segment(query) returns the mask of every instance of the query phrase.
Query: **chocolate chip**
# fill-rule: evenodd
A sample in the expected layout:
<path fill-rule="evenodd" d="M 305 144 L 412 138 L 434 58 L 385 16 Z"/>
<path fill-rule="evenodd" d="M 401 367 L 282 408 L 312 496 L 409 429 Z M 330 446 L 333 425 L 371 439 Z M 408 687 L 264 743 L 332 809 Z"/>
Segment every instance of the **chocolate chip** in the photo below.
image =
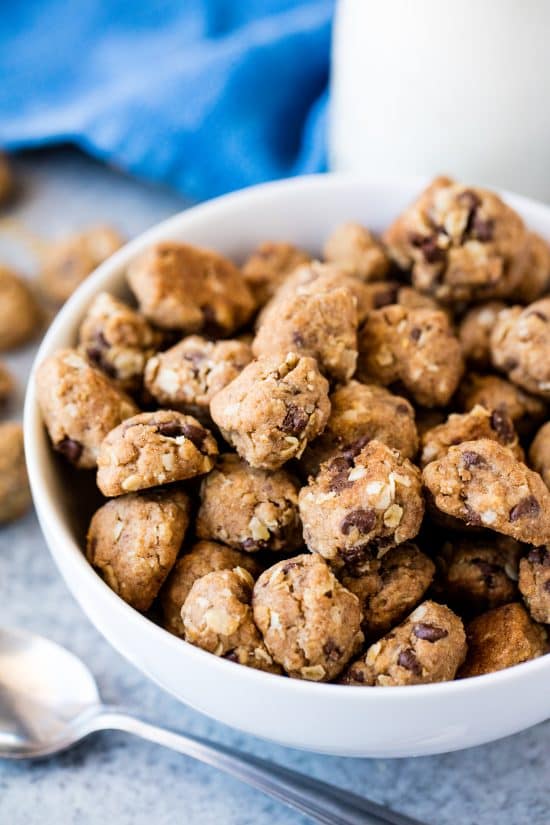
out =
<path fill-rule="evenodd" d="M 364 563 L 371 554 L 366 544 L 349 548 L 342 547 L 337 549 L 338 555 L 342 558 L 346 565 L 353 567 Z"/>
<path fill-rule="evenodd" d="M 481 204 L 481 200 L 475 192 L 471 190 L 465 190 L 456 197 L 460 204 L 473 211 L 477 209 Z"/>
<path fill-rule="evenodd" d="M 306 427 L 309 421 L 309 415 L 302 409 L 293 404 L 289 404 L 284 418 L 280 428 L 282 431 L 294 436 L 300 435 Z"/>
<path fill-rule="evenodd" d="M 267 542 L 263 540 L 256 540 L 250 537 L 241 541 L 240 545 L 243 550 L 247 552 L 255 552 L 261 549 L 265 549 L 267 546 Z"/>
<path fill-rule="evenodd" d="M 354 484 L 348 478 L 350 466 L 352 465 L 353 460 L 349 461 L 345 455 L 339 455 L 331 463 L 328 468 L 331 475 L 329 483 L 329 490 L 333 492 L 337 492 L 350 487 Z"/>
<path fill-rule="evenodd" d="M 396 406 L 395 410 L 396 414 L 403 415 L 410 415 L 410 407 L 405 404 L 400 403 Z"/>
<path fill-rule="evenodd" d="M 500 409 L 495 409 L 492 413 L 490 418 L 491 426 L 499 436 L 501 441 L 504 443 L 509 443 L 514 441 L 515 435 L 514 427 L 512 421 L 506 413 Z"/>
<path fill-rule="evenodd" d="M 533 564 L 538 564 L 546 567 L 550 567 L 550 554 L 546 548 L 542 547 L 539 547 L 531 549 L 527 556 L 527 560 Z"/>
<path fill-rule="evenodd" d="M 414 342 L 418 342 L 422 334 L 422 330 L 418 327 L 413 327 L 410 331 L 409 335 L 410 337 Z"/>
<path fill-rule="evenodd" d="M 67 437 L 58 442 L 55 446 L 55 449 L 67 458 L 72 463 L 76 464 L 82 455 L 83 449 L 83 445 L 79 442 L 73 439 Z"/>
<path fill-rule="evenodd" d="M 485 458 L 479 454 L 474 451 L 468 450 L 462 453 L 462 463 L 465 468 L 469 468 L 473 466 L 482 466 L 486 464 Z"/>
<path fill-rule="evenodd" d="M 362 670 L 352 668 L 349 670 L 348 675 L 346 681 L 353 681 L 361 683 L 365 683 L 365 676 Z"/>
<path fill-rule="evenodd" d="M 468 526 L 480 526 L 482 523 L 480 515 L 469 505 L 465 503 L 463 506 L 463 518 L 465 522 Z"/>
<path fill-rule="evenodd" d="M 503 367 L 506 372 L 510 372 L 518 367 L 519 363 L 516 359 L 510 358 L 508 358 L 504 363 Z"/>
<path fill-rule="evenodd" d="M 514 522 L 524 517 L 533 517 L 539 514 L 540 510 L 540 505 L 537 499 L 532 495 L 524 498 L 510 510 L 509 517 L 510 522 Z"/>
<path fill-rule="evenodd" d="M 342 456 L 348 461 L 350 466 L 353 462 L 353 460 L 369 442 L 372 438 L 370 434 L 364 434 L 364 435 L 347 445 L 345 447 L 342 451 Z"/>
<path fill-rule="evenodd" d="M 297 568 L 300 566 L 298 562 L 290 561 L 288 561 L 282 568 L 282 573 L 286 575 L 290 570 Z"/>
<path fill-rule="evenodd" d="M 476 216 L 473 222 L 473 226 L 472 227 L 473 233 L 478 240 L 482 242 L 488 242 L 493 239 L 495 223 L 493 219 L 482 219 Z"/>
<path fill-rule="evenodd" d="M 398 665 L 412 672 L 419 677 L 422 673 L 422 668 L 412 648 L 408 648 L 400 651 L 397 661 Z"/>
<path fill-rule="evenodd" d="M 411 244 L 421 250 L 424 258 L 427 263 L 435 263 L 444 259 L 446 253 L 437 244 L 437 236 L 423 236 L 417 233 L 413 233 L 410 237 Z"/>
<path fill-rule="evenodd" d="M 293 343 L 302 348 L 305 344 L 305 340 L 302 334 L 298 331 L 293 331 L 292 335 L 292 339 Z"/>
<path fill-rule="evenodd" d="M 355 528 L 362 534 L 370 533 L 376 523 L 376 512 L 372 508 L 364 509 L 359 508 L 348 513 L 342 520 L 340 524 L 340 531 L 346 536 Z"/>
<path fill-rule="evenodd" d="M 398 299 L 399 285 L 395 285 L 384 289 L 374 295 L 373 302 L 373 307 L 377 309 L 396 303 Z"/>
<path fill-rule="evenodd" d="M 156 430 L 157 433 L 165 437 L 171 438 L 175 438 L 180 437 L 184 435 L 183 428 L 180 423 L 174 422 L 167 422 L 167 423 L 159 425 Z"/>
<path fill-rule="evenodd" d="M 323 651 L 326 657 L 331 661 L 338 661 L 342 654 L 341 650 L 335 643 L 331 638 L 323 646 Z"/>
<path fill-rule="evenodd" d="M 200 426 L 184 422 L 181 427 L 184 436 L 190 440 L 198 450 L 202 450 L 207 435 L 207 431 Z"/>
<path fill-rule="evenodd" d="M 437 626 L 427 623 L 416 623 L 413 628 L 413 632 L 418 639 L 425 640 L 432 643 L 448 636 L 448 631 Z"/>

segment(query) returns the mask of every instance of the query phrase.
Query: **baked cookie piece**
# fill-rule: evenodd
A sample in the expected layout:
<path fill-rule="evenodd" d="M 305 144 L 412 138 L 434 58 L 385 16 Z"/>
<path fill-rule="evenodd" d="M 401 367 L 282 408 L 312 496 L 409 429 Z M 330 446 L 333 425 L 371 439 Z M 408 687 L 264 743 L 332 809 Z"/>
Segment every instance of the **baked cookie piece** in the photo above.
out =
<path fill-rule="evenodd" d="M 25 280 L 10 269 L 0 265 L 0 351 L 10 350 L 26 343 L 30 340 L 40 331 L 41 323 L 41 315 L 36 301 Z"/>
<path fill-rule="evenodd" d="M 175 562 L 189 524 L 190 516 L 190 501 L 182 490 L 172 489 L 125 495 L 104 504 L 93 516 L 88 530 L 86 552 L 88 560 L 112 590 L 137 610 L 144 612 L 150 608 L 160 589 Z"/>
<path fill-rule="evenodd" d="M 389 228 L 383 236 L 390 257 L 403 269 L 411 269 L 413 286 L 445 303 L 480 301 L 492 297 L 504 297 L 512 292 L 522 272 L 511 265 L 522 254 L 526 241 L 526 231 L 522 219 L 494 193 L 481 188 L 465 186 L 444 177 L 435 179 L 419 197 Z"/>
<path fill-rule="evenodd" d="M 547 487 L 550 487 L 550 422 L 546 422 L 537 432 L 529 448 L 529 462 L 532 468 L 540 474 Z"/>
<path fill-rule="evenodd" d="M 194 545 L 177 560 L 168 577 L 160 593 L 159 598 L 164 621 L 164 627 L 172 633 L 184 638 L 184 631 L 181 610 L 194 582 L 211 572 L 222 570 L 231 570 L 238 567 L 243 568 L 255 578 L 260 574 L 262 568 L 253 556 L 212 541 L 199 541 Z"/>
<path fill-rule="evenodd" d="M 419 470 L 399 453 L 377 440 L 371 440 L 356 455 L 351 450 L 322 464 L 318 476 L 309 479 L 309 484 L 301 489 L 299 496 L 300 515 L 303 523 L 304 539 L 309 549 L 329 560 L 336 567 L 346 564 L 358 564 L 382 551 L 415 537 L 419 531 L 424 512 L 424 503 Z"/>
<path fill-rule="evenodd" d="M 473 409 L 478 403 L 490 410 L 498 410 L 507 415 L 513 422 L 517 432 L 522 436 L 528 435 L 545 419 L 547 407 L 543 400 L 526 392 L 516 385 L 499 376 L 493 375 L 483 375 L 476 373 L 468 373 L 460 384 L 457 396 L 457 401 L 460 408 L 466 411 Z"/>
<path fill-rule="evenodd" d="M 298 483 L 283 469 L 272 472 L 253 468 L 235 454 L 227 454 L 220 457 L 216 467 L 202 482 L 200 494 L 201 503 L 197 518 L 196 533 L 199 538 L 217 540 L 236 548 L 252 553 L 262 550 L 291 552 L 303 544 L 301 524 L 298 512 Z"/>
<path fill-rule="evenodd" d="M 135 392 L 140 389 L 146 362 L 153 354 L 161 343 L 159 333 L 154 330 L 142 315 L 123 302 L 106 292 L 101 292 L 94 299 L 79 329 L 79 346 L 86 355 L 90 362 L 107 374 L 117 385 L 128 392 Z"/>
<path fill-rule="evenodd" d="M 6 365 L 2 362 L 0 362 L 0 404 L 4 404 L 12 394 L 15 388 L 15 383 L 11 374 Z"/>
<path fill-rule="evenodd" d="M 498 409 L 491 411 L 480 405 L 476 405 L 473 409 L 466 413 L 461 414 L 455 413 L 450 414 L 446 421 L 423 434 L 421 440 L 420 465 L 424 466 L 430 462 L 443 456 L 447 451 L 449 447 L 467 441 L 473 441 L 481 438 L 494 440 L 509 450 L 521 462 L 524 458 L 524 454 L 518 440 L 512 421 L 502 410 Z"/>
<path fill-rule="evenodd" d="M 89 364 L 79 352 L 73 349 L 63 349 L 48 358 L 39 366 L 36 376 L 37 396 L 43 418 L 54 448 L 78 468 L 92 468 L 96 466 L 100 445 L 106 435 L 123 421 L 137 413 L 138 409 L 132 400 L 112 383 L 100 370 Z"/>
<path fill-rule="evenodd" d="M 355 296 L 346 288 L 336 288 L 312 294 L 297 294 L 282 301 L 277 299 L 275 308 L 271 307 L 261 320 L 252 347 L 255 357 L 263 357 L 277 354 L 284 357 L 289 351 L 316 359 L 322 372 L 336 380 L 342 381 L 349 380 L 355 371 L 357 359 L 357 330 L 358 320 Z"/>
<path fill-rule="evenodd" d="M 389 268 L 389 260 L 382 246 L 364 226 L 354 222 L 350 222 L 339 225 L 329 236 L 324 246 L 323 253 L 326 260 L 338 264 L 365 282 L 382 280 L 386 275 Z"/>
<path fill-rule="evenodd" d="M 447 607 L 432 601 L 425 601 L 414 610 L 404 622 L 369 647 L 365 655 L 351 665 L 345 673 L 341 681 L 347 685 L 382 686 L 395 686 L 434 683 L 453 680 L 466 655 L 466 642 L 462 620 Z"/>
<path fill-rule="evenodd" d="M 238 376 L 244 368 L 253 359 L 249 344 L 237 340 L 211 341 L 199 336 L 194 335 L 185 338 L 173 347 L 152 357 L 147 364 L 144 377 L 147 390 L 161 405 L 194 415 L 206 423 L 209 419 L 209 406 L 213 396 Z"/>
<path fill-rule="evenodd" d="M 7 156 L 4 152 L 0 152 L 0 206 L 4 206 L 10 202 L 15 192 L 16 186 L 15 180 L 11 164 Z"/>
<path fill-rule="evenodd" d="M 514 540 L 504 536 L 483 535 L 476 537 L 454 536 L 444 543 L 436 559 L 437 573 L 434 591 L 440 599 L 445 601 L 461 615 L 474 615 L 518 599 L 518 565 L 522 547 Z"/>
<path fill-rule="evenodd" d="M 194 582 L 181 610 L 185 640 L 209 652 L 246 666 L 273 673 L 281 673 L 281 669 L 274 662 L 264 643 L 254 622 L 250 605 L 254 581 L 251 575 L 241 566 L 231 570 L 226 569 L 211 572 Z"/>
<path fill-rule="evenodd" d="M 446 405 L 456 390 L 463 371 L 463 363 L 460 344 L 453 333 L 445 313 L 428 309 L 413 309 L 398 305 L 390 306 L 370 312 L 359 331 L 358 338 L 359 355 L 357 367 L 357 378 L 366 383 L 379 383 L 385 386 L 400 382 L 417 403 L 427 407 Z"/>
<path fill-rule="evenodd" d="M 479 369 L 490 369 L 491 363 L 490 338 L 499 313 L 506 308 L 506 304 L 500 301 L 489 301 L 473 307 L 468 310 L 458 324 L 458 336 L 466 362 Z"/>
<path fill-rule="evenodd" d="M 0 423 L 0 524 L 12 521 L 22 516 L 31 505 L 31 497 L 24 455 L 23 436 L 21 425 L 15 422 Z"/>
<path fill-rule="evenodd" d="M 520 275 L 512 274 L 511 280 L 517 282 L 510 299 L 522 304 L 528 304 L 541 298 L 550 288 L 550 248 L 547 241 L 539 235 L 533 232 L 528 232 L 523 256 L 520 256 L 516 265 L 520 267 Z"/>
<path fill-rule="evenodd" d="M 39 285 L 46 298 L 56 304 L 61 304 L 66 301 L 78 286 L 104 261 L 117 251 L 124 243 L 124 239 L 115 228 L 105 225 L 99 225 L 51 243 L 45 251 L 39 276 Z"/>
<path fill-rule="evenodd" d="M 275 470 L 292 458 L 300 457 L 308 443 L 323 431 L 329 416 L 330 406 L 328 395 L 329 384 L 318 370 L 315 359 L 290 353 L 285 357 L 271 356 L 252 362 L 229 384 L 212 398 L 210 408 L 211 416 L 225 438 L 252 467 Z"/>
<path fill-rule="evenodd" d="M 359 600 L 340 584 L 325 562 L 316 554 L 303 554 L 276 564 L 261 574 L 254 587 L 253 602 L 254 619 L 262 634 L 269 652 L 291 677 L 315 681 L 329 681 L 337 676 L 363 643 L 363 635 L 360 629 L 361 615 Z"/>
<path fill-rule="evenodd" d="M 140 309 L 147 318 L 162 329 L 173 329 L 188 333 L 205 331 L 209 334 L 224 336 L 231 334 L 248 320 L 254 309 L 254 299 L 241 273 L 230 260 L 212 251 L 181 243 L 166 241 L 154 245 L 131 264 L 127 274 L 128 282 L 137 299 Z"/>
<path fill-rule="evenodd" d="M 211 433 L 194 418 L 172 410 L 159 410 L 135 415 L 110 431 L 101 443 L 97 459 L 97 485 L 105 496 L 116 496 L 198 476 L 209 472 L 214 465 L 218 450 L 216 442 Z"/>
<path fill-rule="evenodd" d="M 444 513 L 459 519 L 470 526 L 485 527 L 527 543 L 537 545 L 550 543 L 550 494 L 541 477 L 515 458 L 507 448 L 493 440 L 481 439 L 450 447 L 445 455 L 427 465 L 423 472 L 423 478 L 434 506 Z"/>
<path fill-rule="evenodd" d="M 545 629 L 531 620 L 525 608 L 520 603 L 512 603 L 491 610 L 473 619 L 466 627 L 467 637 L 468 653 L 465 661 L 458 674 L 459 678 L 464 678 L 481 675 L 501 670 L 538 657 L 547 652 L 547 637 Z"/>
<path fill-rule="evenodd" d="M 538 547 L 530 550 L 528 554 L 520 561 L 519 570 L 519 589 L 531 616 L 534 620 L 546 624 L 550 624 L 550 552 L 548 547 Z"/>
<path fill-rule="evenodd" d="M 546 399 L 550 399 L 550 298 L 544 298 L 524 308 L 515 306 L 500 312 L 491 336 L 491 354 L 494 365 L 505 373 L 511 381 L 529 392 Z"/>
<path fill-rule="evenodd" d="M 354 380 L 337 388 L 330 396 L 331 412 L 326 428 L 320 436 L 308 446 L 301 459 L 301 466 L 306 474 L 316 474 L 321 463 L 338 453 L 350 450 L 355 453 L 359 452 L 370 440 L 375 439 L 397 450 L 406 458 L 413 458 L 418 448 L 418 439 L 415 423 L 415 413 L 410 403 L 405 399 L 375 385 L 367 385 Z"/>
<path fill-rule="evenodd" d="M 386 633 L 397 624 L 420 602 L 431 583 L 435 572 L 434 563 L 412 543 L 405 543 L 389 550 L 380 558 L 367 559 L 363 564 L 346 566 L 339 574 L 339 579 L 344 586 L 358 597 L 363 612 L 362 629 L 367 640 L 373 641 Z"/>
<path fill-rule="evenodd" d="M 310 261 L 310 256 L 303 250 L 287 242 L 265 241 L 259 245 L 245 262 L 242 268 L 242 273 L 245 281 L 254 297 L 257 306 L 263 306 L 275 293 L 279 287 L 285 280 L 297 267 Z"/>

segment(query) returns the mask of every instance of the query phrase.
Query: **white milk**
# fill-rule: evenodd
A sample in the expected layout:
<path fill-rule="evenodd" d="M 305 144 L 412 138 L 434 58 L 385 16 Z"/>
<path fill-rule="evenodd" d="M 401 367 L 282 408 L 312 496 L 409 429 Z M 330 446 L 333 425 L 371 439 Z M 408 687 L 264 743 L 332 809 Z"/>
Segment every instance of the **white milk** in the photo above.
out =
<path fill-rule="evenodd" d="M 550 201 L 550 0 L 350 0 L 340 0 L 334 32 L 330 150 L 331 168 L 337 171 L 357 171 L 373 177 L 448 173 L 468 182 L 479 182 L 502 187 Z"/>

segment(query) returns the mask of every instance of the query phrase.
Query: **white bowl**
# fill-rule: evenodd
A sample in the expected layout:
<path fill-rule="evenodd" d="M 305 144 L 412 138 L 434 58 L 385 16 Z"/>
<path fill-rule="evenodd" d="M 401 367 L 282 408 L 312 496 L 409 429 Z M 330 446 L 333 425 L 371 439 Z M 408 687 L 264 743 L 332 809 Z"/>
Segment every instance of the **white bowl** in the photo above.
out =
<path fill-rule="evenodd" d="M 223 660 L 179 640 L 131 608 L 109 589 L 86 561 L 80 546 L 85 525 L 74 515 L 78 495 L 49 444 L 37 405 L 32 378 L 27 393 L 24 422 L 26 455 L 38 517 L 53 556 L 70 590 L 96 627 L 122 655 L 169 693 L 200 711 L 234 728 L 290 746 L 337 755 L 391 757 L 438 753 L 480 744 L 521 730 L 550 717 L 550 655 L 497 673 L 461 681 L 422 686 L 369 688 L 319 684 L 270 675 Z M 371 182 L 337 176 L 312 176 L 259 186 L 200 205 L 162 223 L 121 249 L 81 286 L 52 324 L 37 355 L 37 363 L 61 347 L 73 345 L 79 322 L 95 293 L 106 289 L 124 295 L 124 272 L 129 262 L 151 243 L 166 239 L 184 240 L 216 249 L 238 261 L 262 239 L 287 239 L 316 252 L 329 231 L 341 221 L 355 219 L 379 231 L 418 193 L 423 180 Z M 518 196 L 505 196 L 532 228 L 550 238 L 550 208 Z"/>

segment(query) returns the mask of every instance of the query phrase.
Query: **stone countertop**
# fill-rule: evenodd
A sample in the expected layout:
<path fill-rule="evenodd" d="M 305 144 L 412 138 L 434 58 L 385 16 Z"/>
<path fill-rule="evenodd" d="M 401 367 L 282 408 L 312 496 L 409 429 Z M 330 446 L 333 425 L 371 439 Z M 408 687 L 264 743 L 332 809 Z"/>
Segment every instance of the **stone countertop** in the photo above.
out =
<path fill-rule="evenodd" d="M 508 739 L 466 751 L 439 756 L 396 760 L 341 759 L 288 750 L 235 732 L 177 703 L 130 666 L 99 636 L 67 590 L 50 557 L 33 513 L 21 521 L 0 531 L 0 624 L 18 626 L 42 633 L 72 649 L 91 666 L 106 700 L 122 702 L 165 724 L 247 750 L 373 798 L 432 825 L 546 825 L 550 820 L 550 791 L 548 762 L 550 755 L 550 721 Z M 191 760 L 122 734 L 102 733 L 59 757 L 37 763 L 0 763 L 0 824 L 5 825 L 94 825 L 110 821 L 119 825 L 232 825 L 297 825 L 309 821 L 243 785 Z M 25 187 L 15 215 L 31 231 L 48 237 L 98 221 L 111 221 L 130 236 L 186 206 L 182 199 L 162 189 L 145 186 L 69 151 L 30 155 L 17 164 Z M 0 222 L 0 259 L 29 267 L 10 222 Z M 23 388 L 34 350 L 30 348 L 7 359 Z M 20 413 L 21 395 L 9 414 Z"/>

